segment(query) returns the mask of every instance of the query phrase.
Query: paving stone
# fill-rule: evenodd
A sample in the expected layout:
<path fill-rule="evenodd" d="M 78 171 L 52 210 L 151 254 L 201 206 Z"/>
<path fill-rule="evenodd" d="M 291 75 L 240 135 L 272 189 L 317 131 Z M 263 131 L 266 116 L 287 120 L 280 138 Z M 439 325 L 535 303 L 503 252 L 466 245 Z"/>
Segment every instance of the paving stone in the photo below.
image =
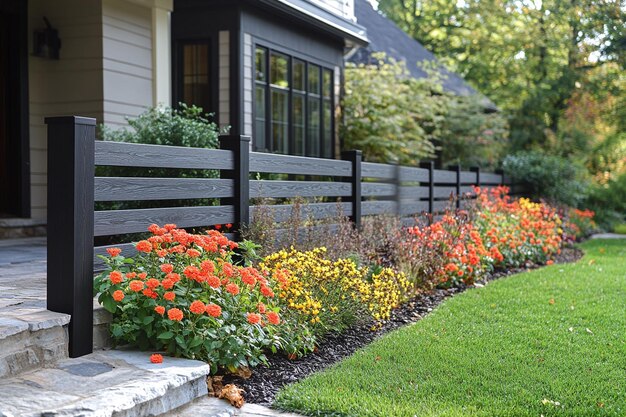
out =
<path fill-rule="evenodd" d="M 0 315 L 0 342 L 1 340 L 28 330 L 29 326 L 28 323 L 13 317 L 7 317 L 3 315 Z"/>
<path fill-rule="evenodd" d="M 598 233 L 600 234 L 595 234 L 591 236 L 591 239 L 626 239 L 626 234 L 608 233 Z"/>
<path fill-rule="evenodd" d="M 168 414 L 168 416 L 175 417 L 236 417 L 302 417 L 301 415 L 283 412 L 259 405 L 245 403 L 241 410 L 231 405 L 225 400 L 218 399 L 214 397 L 204 396 L 187 405 Z"/>

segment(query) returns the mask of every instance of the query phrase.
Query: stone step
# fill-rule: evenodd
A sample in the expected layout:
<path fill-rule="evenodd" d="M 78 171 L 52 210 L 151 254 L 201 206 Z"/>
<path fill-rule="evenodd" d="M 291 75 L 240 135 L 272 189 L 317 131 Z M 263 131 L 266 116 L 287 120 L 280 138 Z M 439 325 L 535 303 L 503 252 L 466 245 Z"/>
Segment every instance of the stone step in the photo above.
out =
<path fill-rule="evenodd" d="M 33 369 L 50 365 L 61 359 L 68 358 L 68 347 L 67 325 L 70 319 L 69 315 L 47 311 L 40 301 L 33 300 L 10 306 L 0 307 L 0 378 L 6 378 Z"/>
<path fill-rule="evenodd" d="M 198 361 L 165 357 L 162 364 L 151 364 L 149 358 L 151 353 L 131 351 L 112 350 L 96 352 L 83 357 L 59 361 L 54 367 L 35 370 L 0 381 L 0 417 L 53 417 L 70 416 L 93 417 L 126 417 L 167 415 L 171 411 L 207 394 L 206 378 L 210 370 L 209 365 Z"/>
<path fill-rule="evenodd" d="M 196 417 L 200 416 L 205 417 L 302 417 L 301 415 L 285 412 L 283 412 L 259 405 L 246 403 L 241 408 L 237 408 L 231 405 L 225 400 L 213 397 L 203 396 L 188 404 L 167 414 L 170 417 Z"/>
<path fill-rule="evenodd" d="M 18 218 L 0 218 L 0 239 L 10 239 L 41 236 L 46 236 L 47 230 L 46 221 L 42 219 Z"/>

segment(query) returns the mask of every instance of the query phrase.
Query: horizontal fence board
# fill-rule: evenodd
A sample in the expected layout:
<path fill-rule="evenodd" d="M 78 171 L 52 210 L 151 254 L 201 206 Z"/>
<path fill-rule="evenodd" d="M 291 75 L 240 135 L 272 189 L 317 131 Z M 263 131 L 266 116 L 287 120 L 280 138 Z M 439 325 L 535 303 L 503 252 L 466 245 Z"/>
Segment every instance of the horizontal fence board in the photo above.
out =
<path fill-rule="evenodd" d="M 282 181 L 260 180 L 250 180 L 250 198 L 267 197 L 279 198 L 298 197 L 328 197 L 332 196 L 339 197 L 349 197 L 352 193 L 352 186 L 350 183 L 313 181 Z"/>
<path fill-rule="evenodd" d="M 395 214 L 397 209 L 397 203 L 394 201 L 388 201 L 366 201 L 362 202 L 362 215 L 390 214 Z"/>
<path fill-rule="evenodd" d="M 399 182 L 429 182 L 429 169 L 410 167 L 406 167 L 402 166 L 399 170 Z"/>
<path fill-rule="evenodd" d="M 399 195 L 401 200 L 410 199 L 414 200 L 424 198 L 429 198 L 429 187 L 425 186 L 400 186 L 399 189 Z"/>
<path fill-rule="evenodd" d="M 350 216 L 352 213 L 352 207 L 351 203 L 332 203 L 313 203 L 300 206 L 300 211 L 299 215 L 301 219 L 320 219 L 344 216 Z M 266 206 L 251 206 L 250 209 L 251 216 L 255 216 L 260 208 L 261 207 L 273 216 L 274 221 L 279 222 L 284 222 L 290 219 L 292 216 L 293 205 L 270 205 Z"/>
<path fill-rule="evenodd" d="M 466 196 L 467 194 L 474 195 L 475 195 L 473 186 L 462 186 L 460 189 L 461 194 L 462 196 Z"/>
<path fill-rule="evenodd" d="M 209 198 L 224 198 L 233 196 L 233 180 L 225 179 L 181 178 L 150 178 L 128 177 L 95 177 L 94 194 L 95 201 L 126 201 L 149 200 L 194 199 Z"/>
<path fill-rule="evenodd" d="M 362 182 L 361 185 L 362 196 L 367 197 L 371 197 L 378 196 L 376 197 L 392 196 L 396 196 L 396 185 L 389 183 L 376 183 Z"/>
<path fill-rule="evenodd" d="M 94 211 L 94 235 L 99 236 L 132 233 L 145 232 L 149 226 L 154 223 L 162 226 L 168 223 L 175 223 L 179 228 L 208 226 L 218 224 L 234 223 L 234 206 L 203 206 L 201 207 L 175 207 L 146 209 Z"/>
<path fill-rule="evenodd" d="M 502 175 L 498 174 L 490 173 L 483 173 L 481 172 L 480 176 L 480 180 L 481 184 L 491 184 L 498 185 L 502 183 Z"/>
<path fill-rule="evenodd" d="M 401 223 L 403 227 L 412 227 L 416 226 L 417 222 L 415 217 L 405 217 L 401 218 Z"/>
<path fill-rule="evenodd" d="M 297 233 L 296 240 L 298 243 L 302 243 L 308 238 L 314 235 L 320 236 L 320 234 L 325 238 L 331 233 L 333 234 L 339 231 L 339 224 L 324 224 L 308 227 L 302 227 L 297 229 Z M 273 232 L 277 239 L 283 239 L 290 234 L 293 234 L 293 230 L 289 229 L 277 229 Z M 289 243 L 287 242 L 281 242 L 284 243 Z"/>
<path fill-rule="evenodd" d="M 454 171 L 442 170 L 435 170 L 433 171 L 434 183 L 438 183 L 455 184 L 456 182 L 456 172 Z"/>
<path fill-rule="evenodd" d="M 213 149 L 184 147 L 161 145 L 140 144 L 106 141 L 95 141 L 95 164 L 106 166 L 161 168 L 196 169 L 234 169 L 234 159 L 232 151 Z"/>
<path fill-rule="evenodd" d="M 477 177 L 476 172 L 474 172 L 462 171 L 460 177 L 461 183 L 466 184 L 475 184 L 476 182 Z"/>
<path fill-rule="evenodd" d="M 434 186 L 433 198 L 438 199 L 446 199 L 450 198 L 451 194 L 456 196 L 456 187 L 438 186 Z"/>
<path fill-rule="evenodd" d="M 442 212 L 449 209 L 454 211 L 454 206 L 449 201 L 445 200 L 440 200 L 442 201 L 434 201 L 433 204 L 433 212 L 435 213 Z"/>
<path fill-rule="evenodd" d="M 395 179 L 396 175 L 397 168 L 395 165 L 376 163 L 367 162 L 363 162 L 361 166 L 361 178 L 368 178 L 391 179 Z"/>
<path fill-rule="evenodd" d="M 418 214 L 423 212 L 427 212 L 429 208 L 429 205 L 428 201 L 400 201 L 400 215 L 406 216 L 407 215 L 411 215 Z"/>
<path fill-rule="evenodd" d="M 275 173 L 302 175 L 332 176 L 349 177 L 352 173 L 352 164 L 347 161 L 328 159 L 274 154 L 255 152 L 250 153 L 250 163 L 249 168 L 250 172 Z"/>

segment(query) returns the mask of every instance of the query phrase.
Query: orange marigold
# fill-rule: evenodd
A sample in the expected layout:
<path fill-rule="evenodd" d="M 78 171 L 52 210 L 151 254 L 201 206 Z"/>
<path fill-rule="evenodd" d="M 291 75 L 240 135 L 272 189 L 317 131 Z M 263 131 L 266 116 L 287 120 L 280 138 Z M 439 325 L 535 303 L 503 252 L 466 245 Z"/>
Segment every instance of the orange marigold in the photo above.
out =
<path fill-rule="evenodd" d="M 113 247 L 115 248 L 107 248 L 106 250 L 111 257 L 116 257 L 121 253 L 121 249 L 119 248 Z"/>
<path fill-rule="evenodd" d="M 164 293 L 163 298 L 167 300 L 168 301 L 173 301 L 175 299 L 176 295 L 174 292 L 169 291 L 169 292 Z"/>
<path fill-rule="evenodd" d="M 155 364 L 159 364 L 163 362 L 163 356 L 160 354 L 152 354 L 150 357 L 150 362 Z"/>
<path fill-rule="evenodd" d="M 220 306 L 215 304 L 208 304 L 205 309 L 206 313 L 213 317 L 218 318 L 221 314 L 222 310 Z"/>
<path fill-rule="evenodd" d="M 122 272 L 114 270 L 116 271 L 111 271 L 109 275 L 109 278 L 113 284 L 119 284 L 123 281 L 123 277 Z"/>
<path fill-rule="evenodd" d="M 168 310 L 167 315 L 168 313 L 168 318 L 173 321 L 181 321 L 183 317 L 183 313 L 180 309 L 176 308 L 171 308 L 173 309 Z"/>
<path fill-rule="evenodd" d="M 137 292 L 141 291 L 144 287 L 144 283 L 142 281 L 138 280 L 134 280 L 130 282 L 129 286 L 132 291 Z"/>
<path fill-rule="evenodd" d="M 202 301 L 196 300 L 191 303 L 189 308 L 192 313 L 197 314 L 202 314 L 206 311 L 205 310 L 206 307 Z"/>
<path fill-rule="evenodd" d="M 247 321 L 251 324 L 256 324 L 260 323 L 261 319 L 261 317 L 259 314 L 253 313 L 248 313 L 247 316 Z"/>
<path fill-rule="evenodd" d="M 150 253 L 152 250 L 152 244 L 146 240 L 142 240 L 136 244 L 136 250 L 140 251 L 141 252 Z"/>
<path fill-rule="evenodd" d="M 122 290 L 116 290 L 113 294 L 113 299 L 117 302 L 119 302 L 123 300 L 125 296 Z"/>
<path fill-rule="evenodd" d="M 271 311 L 269 312 L 268 312 L 266 316 L 270 324 L 277 325 L 280 323 L 280 318 L 278 314 L 275 312 Z"/>
<path fill-rule="evenodd" d="M 160 306 L 156 306 L 154 309 L 155 312 L 160 315 L 163 316 L 165 312 L 165 307 L 158 305 Z"/>

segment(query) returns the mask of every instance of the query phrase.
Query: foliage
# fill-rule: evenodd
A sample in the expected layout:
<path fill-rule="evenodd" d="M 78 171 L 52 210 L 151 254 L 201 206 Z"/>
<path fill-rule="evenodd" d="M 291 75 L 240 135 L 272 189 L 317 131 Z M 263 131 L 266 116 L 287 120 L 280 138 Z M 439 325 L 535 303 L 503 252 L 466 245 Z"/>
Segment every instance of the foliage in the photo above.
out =
<path fill-rule="evenodd" d="M 263 350 L 267 348 L 275 349 L 280 344 L 276 334 L 280 324 L 279 310 L 270 281 L 255 268 L 232 265 L 233 251 L 238 245 L 214 230 L 202 235 L 193 235 L 170 224 L 162 228 L 152 224 L 149 229 L 153 236 L 136 244 L 137 256 L 125 259 L 116 248 L 109 249 L 109 257 L 103 257 L 109 268 L 95 279 L 94 289 L 99 301 L 113 316 L 111 331 L 116 344 L 129 344 L 144 349 L 163 350 L 172 355 L 209 361 L 213 373 L 221 366 L 231 370 L 267 362 Z"/>
<path fill-rule="evenodd" d="M 567 216 L 567 222 L 565 223 L 566 235 L 571 236 L 572 240 L 579 240 L 592 234 L 597 228 L 597 226 L 594 220 L 595 213 L 589 209 L 583 210 L 569 208 Z"/>
<path fill-rule="evenodd" d="M 562 157 L 548 155 L 538 152 L 522 152 L 506 157 L 503 162 L 503 167 L 506 174 L 516 184 L 521 184 L 527 194 L 534 198 L 543 198 L 554 204 L 563 204 L 578 207 L 584 201 L 587 191 L 584 168 Z"/>
<path fill-rule="evenodd" d="M 623 370 L 626 365 L 623 345 L 618 343 L 626 326 L 626 316 L 622 308 L 624 295 L 624 259 L 626 239 L 618 240 L 592 240 L 581 245 L 587 255 L 579 262 L 543 268 L 491 282 L 487 286 L 448 298 L 423 320 L 390 333 L 332 367 L 282 389 L 277 396 L 275 407 L 306 415 L 379 417 L 450 416 L 620 416 L 625 408 Z"/>
<path fill-rule="evenodd" d="M 596 213 L 596 221 L 603 227 L 609 230 L 616 224 L 626 221 L 626 184 L 626 172 L 616 178 L 610 180 L 604 184 L 596 184 L 592 187 L 585 204 Z"/>

